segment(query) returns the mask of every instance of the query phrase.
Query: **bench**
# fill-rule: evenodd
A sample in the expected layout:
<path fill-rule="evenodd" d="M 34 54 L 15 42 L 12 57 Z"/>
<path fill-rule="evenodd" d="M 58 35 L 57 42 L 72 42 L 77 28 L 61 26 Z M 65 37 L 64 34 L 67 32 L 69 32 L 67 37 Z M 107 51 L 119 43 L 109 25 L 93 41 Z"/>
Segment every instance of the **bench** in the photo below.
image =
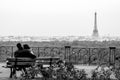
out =
<path fill-rule="evenodd" d="M 20 67 L 26 68 L 32 66 L 33 66 L 37 63 L 43 65 L 51 65 L 57 62 L 60 58 L 58 57 L 39 57 L 35 59 L 25 58 L 7 58 L 6 61 L 6 68 L 10 68 L 10 77 L 11 79 L 13 75 L 16 74 L 17 68 L 22 68 Z"/>
<path fill-rule="evenodd" d="M 40 57 L 36 59 L 36 63 L 39 63 L 43 65 L 51 65 L 55 63 L 59 60 L 61 59 L 58 57 Z"/>

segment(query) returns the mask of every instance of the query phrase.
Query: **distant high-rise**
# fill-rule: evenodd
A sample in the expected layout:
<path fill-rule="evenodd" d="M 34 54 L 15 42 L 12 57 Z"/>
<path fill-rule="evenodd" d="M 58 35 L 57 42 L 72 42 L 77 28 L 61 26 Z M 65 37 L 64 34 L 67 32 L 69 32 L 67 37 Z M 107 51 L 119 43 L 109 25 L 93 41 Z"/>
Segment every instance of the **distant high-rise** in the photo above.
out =
<path fill-rule="evenodd" d="M 97 38 L 99 36 L 97 26 L 97 13 L 95 11 L 95 15 L 94 24 L 94 28 L 92 36 Z"/>

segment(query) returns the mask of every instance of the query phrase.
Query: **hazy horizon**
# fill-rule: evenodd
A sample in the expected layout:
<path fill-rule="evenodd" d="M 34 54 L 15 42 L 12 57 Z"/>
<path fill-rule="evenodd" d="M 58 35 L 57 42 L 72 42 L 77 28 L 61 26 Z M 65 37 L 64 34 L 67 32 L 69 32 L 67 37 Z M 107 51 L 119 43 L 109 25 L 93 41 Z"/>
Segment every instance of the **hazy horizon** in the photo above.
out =
<path fill-rule="evenodd" d="M 19 0 L 0 0 L 0 36 L 91 36 L 93 31 L 94 25 L 94 13 L 97 12 L 97 25 L 100 37 L 101 36 L 120 36 L 120 14 L 120 1 L 118 0 Z"/>

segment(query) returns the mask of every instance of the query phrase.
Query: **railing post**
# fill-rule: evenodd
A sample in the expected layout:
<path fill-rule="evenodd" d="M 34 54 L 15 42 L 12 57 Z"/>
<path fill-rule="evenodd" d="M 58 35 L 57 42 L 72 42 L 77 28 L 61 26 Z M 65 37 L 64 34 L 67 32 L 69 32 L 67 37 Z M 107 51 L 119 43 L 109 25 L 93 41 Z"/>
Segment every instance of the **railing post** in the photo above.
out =
<path fill-rule="evenodd" d="M 109 47 L 110 51 L 109 56 L 109 64 L 114 64 L 115 62 L 115 57 L 116 47 Z"/>
<path fill-rule="evenodd" d="M 88 61 L 89 59 L 88 63 L 90 66 L 91 62 L 91 58 L 90 51 L 90 47 L 88 52 L 89 54 L 89 58 Z"/>
<path fill-rule="evenodd" d="M 40 57 L 40 54 L 39 51 L 40 53 L 39 48 L 41 47 L 38 47 L 38 55 L 36 56 Z"/>
<path fill-rule="evenodd" d="M 13 46 L 11 46 L 11 48 L 12 52 L 11 57 L 14 57 Z"/>
<path fill-rule="evenodd" d="M 68 59 L 70 62 L 69 54 L 70 56 L 70 50 L 71 46 L 65 46 L 65 59 L 69 58 Z"/>

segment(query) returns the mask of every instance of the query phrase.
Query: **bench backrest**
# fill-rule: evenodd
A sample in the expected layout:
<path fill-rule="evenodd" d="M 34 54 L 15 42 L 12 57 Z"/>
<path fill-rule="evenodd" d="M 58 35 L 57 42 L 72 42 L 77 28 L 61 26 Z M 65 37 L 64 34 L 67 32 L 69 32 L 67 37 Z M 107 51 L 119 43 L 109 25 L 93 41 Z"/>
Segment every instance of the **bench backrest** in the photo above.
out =
<path fill-rule="evenodd" d="M 26 58 L 7 58 L 7 65 L 8 67 L 15 66 L 29 66 L 34 64 L 35 62 L 35 60 L 34 59 Z"/>
<path fill-rule="evenodd" d="M 9 67 L 14 66 L 25 66 L 34 65 L 35 63 L 39 63 L 43 65 L 45 64 L 50 65 L 57 62 L 60 58 L 58 57 L 40 57 L 36 59 L 24 58 L 7 58 L 7 66 L 11 66 Z"/>
<path fill-rule="evenodd" d="M 36 59 L 36 62 L 40 63 L 44 65 L 44 64 L 48 64 L 49 65 L 55 63 L 59 60 L 61 59 L 58 57 L 40 57 Z"/>

